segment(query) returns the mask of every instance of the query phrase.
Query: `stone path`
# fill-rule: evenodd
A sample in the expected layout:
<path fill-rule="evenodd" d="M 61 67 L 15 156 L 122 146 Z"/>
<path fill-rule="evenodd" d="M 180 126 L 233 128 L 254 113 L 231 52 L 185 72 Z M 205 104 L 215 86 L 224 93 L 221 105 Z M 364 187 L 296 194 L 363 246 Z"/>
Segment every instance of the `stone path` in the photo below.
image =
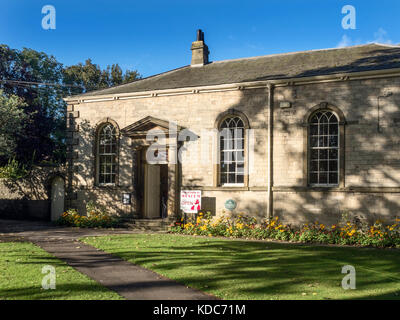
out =
<path fill-rule="evenodd" d="M 127 299 L 138 300 L 203 300 L 216 299 L 215 297 L 194 289 L 189 288 L 172 280 L 163 277 L 149 270 L 133 264 L 78 241 L 80 237 L 105 235 L 138 233 L 139 232 L 127 229 L 102 230 L 55 227 L 49 223 L 6 220 L 0 220 L 0 240 L 24 240 L 32 242 L 79 271 L 119 294 Z"/>

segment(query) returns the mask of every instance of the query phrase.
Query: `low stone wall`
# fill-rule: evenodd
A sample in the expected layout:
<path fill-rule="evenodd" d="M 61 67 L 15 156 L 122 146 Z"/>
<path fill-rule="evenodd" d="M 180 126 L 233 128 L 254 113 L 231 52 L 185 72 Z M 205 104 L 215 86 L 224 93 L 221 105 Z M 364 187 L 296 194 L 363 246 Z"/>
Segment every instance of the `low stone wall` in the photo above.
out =
<path fill-rule="evenodd" d="M 14 181 L 6 179 L 0 179 L 0 219 L 31 220 L 50 220 L 50 215 L 51 201 L 50 203 L 51 182 L 54 177 L 58 175 L 63 176 L 64 169 L 62 167 L 50 166 L 44 167 L 35 167 L 25 179 Z"/>

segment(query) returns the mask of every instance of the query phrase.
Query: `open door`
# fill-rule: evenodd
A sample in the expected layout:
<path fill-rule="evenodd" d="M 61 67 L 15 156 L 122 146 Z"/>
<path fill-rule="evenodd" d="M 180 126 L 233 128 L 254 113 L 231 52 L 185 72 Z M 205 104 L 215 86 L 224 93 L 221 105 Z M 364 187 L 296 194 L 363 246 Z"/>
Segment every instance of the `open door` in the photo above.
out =
<path fill-rule="evenodd" d="M 145 164 L 144 167 L 144 199 L 144 218 L 160 218 L 160 165 L 155 165 Z"/>

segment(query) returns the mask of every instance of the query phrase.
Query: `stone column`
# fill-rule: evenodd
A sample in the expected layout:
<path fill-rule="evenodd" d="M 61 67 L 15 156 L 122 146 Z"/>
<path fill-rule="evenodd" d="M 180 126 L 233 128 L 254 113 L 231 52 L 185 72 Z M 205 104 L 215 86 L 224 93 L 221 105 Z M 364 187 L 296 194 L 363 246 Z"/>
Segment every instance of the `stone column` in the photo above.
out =
<path fill-rule="evenodd" d="M 167 202 L 168 219 L 173 221 L 177 219 L 179 211 L 179 195 L 180 191 L 179 184 L 179 163 L 177 155 L 177 136 L 172 134 L 169 138 L 168 161 L 168 204 Z"/>

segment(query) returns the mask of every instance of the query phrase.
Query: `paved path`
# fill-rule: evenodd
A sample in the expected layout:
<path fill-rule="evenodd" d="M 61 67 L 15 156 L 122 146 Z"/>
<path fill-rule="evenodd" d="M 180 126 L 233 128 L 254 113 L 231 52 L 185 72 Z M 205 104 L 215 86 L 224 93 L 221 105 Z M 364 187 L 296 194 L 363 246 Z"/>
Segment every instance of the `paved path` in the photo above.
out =
<path fill-rule="evenodd" d="M 133 300 L 145 300 L 149 299 L 160 300 L 207 300 L 216 298 L 197 290 L 186 287 L 172 280 L 163 277 L 151 271 L 123 260 L 115 256 L 78 241 L 80 237 L 116 234 L 125 234 L 138 233 L 138 231 L 126 229 L 102 230 L 55 227 L 49 223 L 6 220 L 0 220 L 0 240 L 26 240 L 36 244 L 74 268 L 124 297 Z"/>

